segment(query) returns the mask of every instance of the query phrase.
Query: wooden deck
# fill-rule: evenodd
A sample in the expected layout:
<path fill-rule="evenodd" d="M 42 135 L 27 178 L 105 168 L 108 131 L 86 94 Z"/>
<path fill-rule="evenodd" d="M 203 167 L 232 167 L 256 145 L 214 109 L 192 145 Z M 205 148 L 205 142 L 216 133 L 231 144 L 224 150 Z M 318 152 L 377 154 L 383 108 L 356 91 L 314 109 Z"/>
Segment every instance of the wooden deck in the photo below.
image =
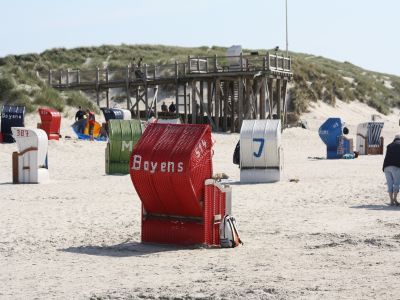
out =
<path fill-rule="evenodd" d="M 101 105 L 101 96 L 105 93 L 106 102 L 105 106 L 109 107 L 109 89 L 122 88 L 126 91 L 127 108 L 139 117 L 143 115 L 139 110 L 139 103 L 143 102 L 145 109 L 144 116 L 152 110 L 157 115 L 157 99 L 148 99 L 148 89 L 154 89 L 154 98 L 157 94 L 156 90 L 158 86 L 169 85 L 175 86 L 176 106 L 180 108 L 176 115 L 182 116 L 185 122 L 195 123 L 207 121 L 213 126 L 214 130 L 233 131 L 239 131 L 243 118 L 267 118 L 280 117 L 285 125 L 286 118 L 286 96 L 287 82 L 293 78 L 291 58 L 274 53 L 264 55 L 248 55 L 217 57 L 188 57 L 187 61 L 166 65 L 132 64 L 120 69 L 102 69 L 98 68 L 94 70 L 50 70 L 47 75 L 49 85 L 58 90 L 78 90 L 95 92 L 97 96 L 97 105 Z"/>

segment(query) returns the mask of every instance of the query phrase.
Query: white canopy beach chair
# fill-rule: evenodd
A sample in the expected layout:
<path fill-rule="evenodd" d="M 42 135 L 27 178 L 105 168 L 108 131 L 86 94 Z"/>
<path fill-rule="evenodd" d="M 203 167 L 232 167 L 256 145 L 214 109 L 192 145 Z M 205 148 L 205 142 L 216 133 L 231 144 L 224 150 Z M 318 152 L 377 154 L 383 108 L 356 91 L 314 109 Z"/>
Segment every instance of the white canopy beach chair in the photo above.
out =
<path fill-rule="evenodd" d="M 283 169 L 283 149 L 281 145 L 281 125 L 280 120 L 271 120 L 244 120 L 242 124 L 240 135 L 240 181 L 243 183 L 263 183 L 280 181 Z"/>
<path fill-rule="evenodd" d="M 383 154 L 383 137 L 381 137 L 381 133 L 384 123 L 382 122 L 366 122 L 358 125 L 357 130 L 356 145 L 356 149 L 360 155 L 377 154 Z"/>
<path fill-rule="evenodd" d="M 37 129 L 21 127 L 12 127 L 12 133 L 17 144 L 18 152 L 13 152 L 13 183 L 39 183 L 49 179 L 49 174 L 47 165 L 48 138 L 45 131 L 41 129 Z"/>

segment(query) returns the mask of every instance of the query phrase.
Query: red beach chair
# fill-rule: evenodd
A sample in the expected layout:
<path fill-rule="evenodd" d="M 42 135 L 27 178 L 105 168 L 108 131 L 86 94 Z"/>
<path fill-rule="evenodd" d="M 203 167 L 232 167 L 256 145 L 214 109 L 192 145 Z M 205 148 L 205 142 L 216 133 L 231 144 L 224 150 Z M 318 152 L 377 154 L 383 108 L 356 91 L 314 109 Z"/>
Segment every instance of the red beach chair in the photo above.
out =
<path fill-rule="evenodd" d="M 45 131 L 47 135 L 49 140 L 59 140 L 60 134 L 61 119 L 61 115 L 60 112 L 54 109 L 50 108 L 39 108 L 39 112 L 41 119 L 41 123 L 39 123 L 37 127 L 44 130 Z"/>
<path fill-rule="evenodd" d="M 162 243 L 184 245 L 198 244 L 219 245 L 219 223 L 230 207 L 231 188 L 220 185 L 212 179 L 212 149 L 211 130 L 208 125 L 154 124 L 149 124 L 132 152 L 130 162 L 130 173 L 132 181 L 142 203 L 142 230 L 141 234 L 142 242 Z"/>

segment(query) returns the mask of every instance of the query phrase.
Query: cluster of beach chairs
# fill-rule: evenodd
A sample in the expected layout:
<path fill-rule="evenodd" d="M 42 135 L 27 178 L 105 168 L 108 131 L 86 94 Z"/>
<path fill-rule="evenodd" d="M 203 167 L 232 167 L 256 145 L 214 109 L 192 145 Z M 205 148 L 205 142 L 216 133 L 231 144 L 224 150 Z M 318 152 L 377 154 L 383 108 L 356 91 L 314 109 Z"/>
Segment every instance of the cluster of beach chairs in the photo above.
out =
<path fill-rule="evenodd" d="M 232 191 L 228 181 L 213 177 L 213 142 L 210 125 L 199 125 L 180 124 L 179 120 L 160 120 L 152 119 L 144 124 L 140 121 L 125 117 L 126 113 L 109 109 L 103 109 L 108 137 L 105 152 L 105 171 L 107 175 L 120 174 L 129 174 L 135 189 L 142 203 L 142 223 L 141 238 L 143 242 L 163 243 L 184 245 L 201 244 L 212 246 L 220 245 L 221 224 L 226 216 L 232 214 Z M 13 183 L 39 183 L 49 179 L 48 164 L 48 139 L 59 140 L 61 117 L 60 113 L 51 108 L 39 108 L 41 123 L 35 128 L 24 128 L 24 107 L 8 107 L 2 109 L 1 137 L 4 142 L 16 141 L 18 150 L 13 153 Z M 236 162 L 240 165 L 240 183 L 268 183 L 281 181 L 284 167 L 280 120 L 266 120 L 244 120 L 241 128 L 240 139 L 237 147 Z M 340 118 L 329 118 L 319 129 L 320 137 L 327 146 L 327 159 L 343 158 L 347 155 L 355 153 L 352 140 L 346 137 L 347 130 Z M 383 126 L 383 122 L 368 122 L 358 125 L 356 146 L 358 154 L 383 154 L 383 139 L 380 135 Z"/>

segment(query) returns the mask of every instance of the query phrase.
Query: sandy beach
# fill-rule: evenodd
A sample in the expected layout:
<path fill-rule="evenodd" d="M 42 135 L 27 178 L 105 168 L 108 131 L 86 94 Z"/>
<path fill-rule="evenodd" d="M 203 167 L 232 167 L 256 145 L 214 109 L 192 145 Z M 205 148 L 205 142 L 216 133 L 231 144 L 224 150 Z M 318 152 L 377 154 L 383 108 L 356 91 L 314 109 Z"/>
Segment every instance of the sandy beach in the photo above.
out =
<path fill-rule="evenodd" d="M 233 192 L 233 213 L 237 220 L 244 246 L 232 249 L 208 249 L 204 247 L 181 247 L 140 244 L 140 202 L 129 176 L 105 176 L 104 142 L 91 142 L 72 139 L 49 142 L 49 167 L 51 180 L 44 184 L 12 185 L 11 155 L 16 149 L 16 144 L 0 144 L 0 299 L 279 299 L 379 299 L 400 298 L 400 263 L 397 255 L 400 248 L 400 208 L 388 206 L 385 179 L 382 171 L 383 155 L 363 156 L 353 160 L 335 160 L 313 159 L 308 157 L 325 157 L 326 148 L 318 136 L 318 128 L 327 117 L 340 116 L 350 129 L 350 137 L 355 138 L 357 124 L 368 121 L 375 110 L 359 102 L 345 103 L 339 101 L 334 108 L 322 103 L 314 103 L 309 112 L 301 117 L 309 124 L 310 129 L 288 128 L 283 134 L 285 176 L 281 182 L 270 184 L 240 184 L 238 166 L 232 164 L 232 155 L 239 134 L 212 134 L 215 140 L 214 173 L 224 172 L 231 177 Z M 399 110 L 380 118 L 386 123 L 383 132 L 386 146 L 399 131 Z M 62 121 L 61 135 L 72 135 L 70 118 Z M 39 119 L 38 113 L 27 116 L 26 125 L 35 127 Z"/>

